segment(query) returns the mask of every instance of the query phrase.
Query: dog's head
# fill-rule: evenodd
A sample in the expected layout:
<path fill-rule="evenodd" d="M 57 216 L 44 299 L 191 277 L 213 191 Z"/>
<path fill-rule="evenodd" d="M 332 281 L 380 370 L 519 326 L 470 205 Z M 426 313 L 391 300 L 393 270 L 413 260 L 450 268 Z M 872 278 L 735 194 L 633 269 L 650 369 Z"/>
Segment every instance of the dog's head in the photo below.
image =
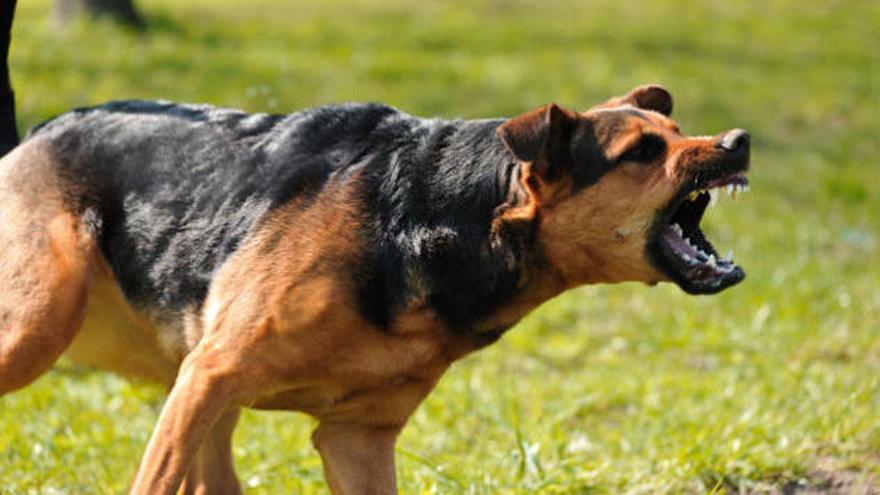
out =
<path fill-rule="evenodd" d="M 642 281 L 647 283 L 673 281 L 690 294 L 716 293 L 744 279 L 744 271 L 730 259 L 719 255 L 700 230 L 699 223 L 707 207 L 722 189 L 733 195 L 749 188 L 745 173 L 749 166 L 749 134 L 738 129 L 707 137 L 686 137 L 671 119 L 672 97 L 660 86 L 643 86 L 584 112 L 573 112 L 552 104 L 508 120 L 498 128 L 498 135 L 521 164 L 519 185 L 537 225 L 537 236 L 543 258 L 572 285 L 599 282 Z"/>

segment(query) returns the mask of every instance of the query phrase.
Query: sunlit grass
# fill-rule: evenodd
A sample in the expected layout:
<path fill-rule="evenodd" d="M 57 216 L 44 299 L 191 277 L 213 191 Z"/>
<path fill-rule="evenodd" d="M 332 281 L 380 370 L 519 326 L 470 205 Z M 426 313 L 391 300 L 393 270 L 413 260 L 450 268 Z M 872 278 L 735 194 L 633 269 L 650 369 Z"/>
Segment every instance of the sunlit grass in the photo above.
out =
<path fill-rule="evenodd" d="M 20 2 L 13 40 L 12 69 L 23 129 L 70 107 L 126 98 L 164 98 L 279 112 L 340 100 L 386 101 L 415 114 L 473 117 L 511 115 L 551 101 L 580 109 L 646 81 L 664 83 L 676 96 L 675 114 L 687 132 L 703 134 L 734 127 L 749 128 L 754 139 L 752 192 L 736 203 L 723 200 L 705 222 L 723 252 L 731 246 L 749 274 L 743 284 L 715 298 L 693 298 L 668 285 L 650 289 L 635 284 L 579 289 L 547 304 L 494 346 L 455 365 L 414 417 L 397 446 L 403 493 L 686 493 L 758 491 L 816 477 L 819 467 L 879 474 L 880 445 L 880 214 L 877 120 L 880 105 L 880 7 L 870 2 L 701 2 L 423 1 L 293 2 L 278 0 L 153 0 L 140 2 L 152 26 L 147 37 L 98 22 L 57 30 L 49 21 L 47 0 Z M 161 390 L 62 365 L 29 388 L 0 399 L 0 493 L 122 493 L 128 486 L 162 401 Z M 246 413 L 236 436 L 236 464 L 249 494 L 325 493 L 319 460 L 309 444 L 311 419 L 287 413 Z"/>

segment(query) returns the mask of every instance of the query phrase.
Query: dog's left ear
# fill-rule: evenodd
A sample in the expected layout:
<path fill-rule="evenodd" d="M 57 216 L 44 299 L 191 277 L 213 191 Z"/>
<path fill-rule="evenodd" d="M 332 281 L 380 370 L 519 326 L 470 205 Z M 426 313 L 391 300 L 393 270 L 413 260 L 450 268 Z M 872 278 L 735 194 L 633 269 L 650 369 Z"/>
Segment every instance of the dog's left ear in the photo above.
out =
<path fill-rule="evenodd" d="M 602 104 L 593 108 L 610 108 L 626 104 L 629 104 L 642 109 L 654 111 L 670 117 L 673 107 L 673 100 L 671 94 L 663 86 L 652 84 L 636 87 L 626 95 L 613 98 Z"/>
<path fill-rule="evenodd" d="M 553 103 L 516 117 L 510 119 L 498 127 L 497 134 L 518 160 L 531 163 L 532 169 L 545 179 L 552 180 L 563 168 L 571 163 L 570 141 L 572 133 L 577 123 L 577 115 Z"/>

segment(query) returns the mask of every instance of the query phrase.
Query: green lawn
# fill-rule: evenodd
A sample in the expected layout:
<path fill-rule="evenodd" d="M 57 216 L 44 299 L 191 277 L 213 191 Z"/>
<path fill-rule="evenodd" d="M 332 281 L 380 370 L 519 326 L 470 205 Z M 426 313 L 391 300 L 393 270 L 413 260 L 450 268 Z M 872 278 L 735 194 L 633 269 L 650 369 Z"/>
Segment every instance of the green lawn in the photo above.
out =
<path fill-rule="evenodd" d="M 841 493 L 880 490 L 880 249 L 880 4 L 863 0 L 837 1 L 691 2 L 668 0 L 650 2 L 526 0 L 299 2 L 287 0 L 140 0 L 151 27 L 146 36 L 102 23 L 84 23 L 59 31 L 50 21 L 48 0 L 19 1 L 11 58 L 22 129 L 72 107 L 125 98 L 166 98 L 278 112 L 342 100 L 383 100 L 415 114 L 473 117 L 512 115 L 552 101 L 580 109 L 645 82 L 663 82 L 678 100 L 675 115 L 686 132 L 705 135 L 735 126 L 753 133 L 752 192 L 736 202 L 722 200 L 704 224 L 723 253 L 731 246 L 749 273 L 745 283 L 716 297 L 690 297 L 670 285 L 651 289 L 635 284 L 582 288 L 548 303 L 491 348 L 456 364 L 413 418 L 397 446 L 402 493 L 504 494 L 659 493 L 763 493 L 803 485 L 818 488 L 842 480 L 852 484 Z M 31 387 L 0 399 L 0 494 L 123 493 L 129 484 L 162 401 L 161 390 L 62 363 Z M 298 414 L 247 412 L 236 434 L 236 465 L 249 494 L 325 493 L 319 461 L 308 440 L 312 420 Z"/>

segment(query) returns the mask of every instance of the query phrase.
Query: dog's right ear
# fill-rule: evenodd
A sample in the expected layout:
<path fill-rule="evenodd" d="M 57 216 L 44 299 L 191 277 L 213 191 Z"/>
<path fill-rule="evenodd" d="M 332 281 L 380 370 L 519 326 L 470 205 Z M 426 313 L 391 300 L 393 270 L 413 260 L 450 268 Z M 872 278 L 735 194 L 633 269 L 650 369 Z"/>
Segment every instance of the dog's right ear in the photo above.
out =
<path fill-rule="evenodd" d="M 627 104 L 634 106 L 637 108 L 654 111 L 662 114 L 666 116 L 670 116 L 673 108 L 673 100 L 671 95 L 667 89 L 660 85 L 654 84 L 647 84 L 635 88 L 626 95 L 612 98 L 605 102 L 590 109 L 592 110 L 606 108 L 612 108 Z"/>
<path fill-rule="evenodd" d="M 510 119 L 497 128 L 497 135 L 519 161 L 532 163 L 532 169 L 547 180 L 551 180 L 565 168 L 571 166 L 570 142 L 572 133 L 577 123 L 577 115 L 553 103 Z"/>

